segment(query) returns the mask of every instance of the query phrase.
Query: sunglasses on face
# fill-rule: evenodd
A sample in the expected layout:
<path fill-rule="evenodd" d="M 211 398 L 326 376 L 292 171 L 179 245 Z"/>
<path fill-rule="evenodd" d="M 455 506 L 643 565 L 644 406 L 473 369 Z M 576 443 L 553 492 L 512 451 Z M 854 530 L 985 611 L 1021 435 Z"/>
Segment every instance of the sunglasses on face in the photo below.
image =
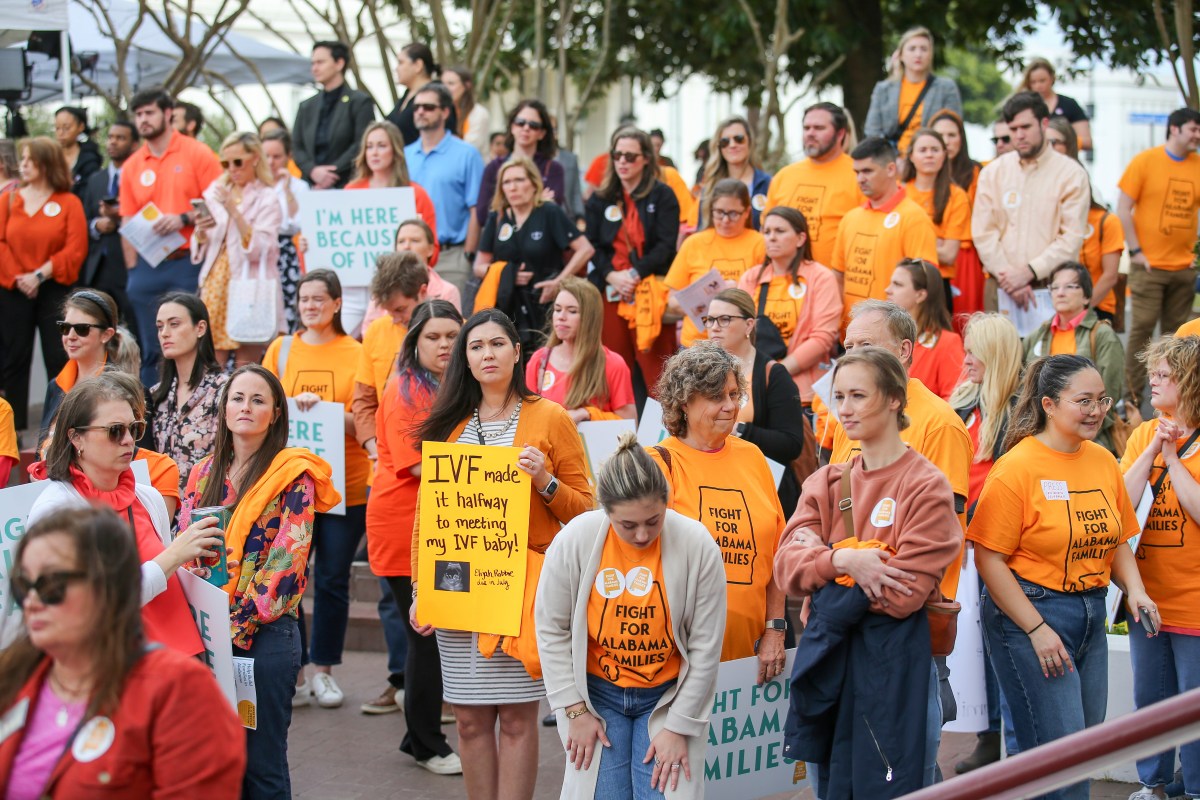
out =
<path fill-rule="evenodd" d="M 231 166 L 240 169 L 247 160 L 242 158 L 235 158 L 230 160 L 220 160 L 220 165 L 224 170 L 228 170 Z"/>
<path fill-rule="evenodd" d="M 543 123 L 539 121 L 521 118 L 518 118 L 513 121 L 512 125 L 519 127 L 524 127 L 534 131 L 542 130 L 545 127 Z"/>
<path fill-rule="evenodd" d="M 725 148 L 731 143 L 743 144 L 747 141 L 747 136 L 743 134 L 736 134 L 730 137 L 721 137 L 719 140 L 719 144 L 720 148 Z"/>
<path fill-rule="evenodd" d="M 92 328 L 103 330 L 110 326 L 101 324 L 91 323 L 70 323 L 59 320 L 56 324 L 61 336 L 66 336 L 73 330 L 77 336 L 83 338 L 88 336 Z"/>
<path fill-rule="evenodd" d="M 440 105 L 431 103 L 418 103 L 414 102 L 413 105 L 414 111 L 421 111 L 431 113 L 438 111 L 441 107 Z"/>
<path fill-rule="evenodd" d="M 11 580 L 11 589 L 15 602 L 19 607 L 23 604 L 30 591 L 36 591 L 38 598 L 43 605 L 52 606 L 62 603 L 70 583 L 86 579 L 86 573 L 78 572 L 59 571 L 46 573 L 31 581 L 27 578 L 19 574 L 13 576 Z"/>
<path fill-rule="evenodd" d="M 619 162 L 623 161 L 631 164 L 637 161 L 643 154 L 639 152 L 630 152 L 614 151 L 611 156 L 615 162 Z"/>
<path fill-rule="evenodd" d="M 127 432 L 131 435 L 134 441 L 140 440 L 146 431 L 147 423 L 143 420 L 138 420 L 127 425 L 123 423 L 117 423 L 105 426 L 87 426 L 74 428 L 75 431 L 83 432 L 97 430 L 106 431 L 109 439 L 114 443 L 122 442 Z"/>
<path fill-rule="evenodd" d="M 1011 136 L 997 136 L 991 138 L 992 144 L 998 144 L 1002 143 L 1007 144 L 1011 142 Z"/>

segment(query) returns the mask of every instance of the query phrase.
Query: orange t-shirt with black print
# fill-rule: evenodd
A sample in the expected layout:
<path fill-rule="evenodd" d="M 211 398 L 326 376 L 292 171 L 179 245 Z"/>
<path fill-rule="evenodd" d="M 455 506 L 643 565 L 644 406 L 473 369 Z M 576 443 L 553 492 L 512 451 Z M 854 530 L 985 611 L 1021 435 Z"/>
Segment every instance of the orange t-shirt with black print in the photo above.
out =
<path fill-rule="evenodd" d="M 671 618 L 662 570 L 661 538 L 642 549 L 623 542 L 610 525 L 601 554 L 600 565 L 594 580 L 587 607 L 588 633 L 587 672 L 621 687 L 636 688 L 660 686 L 678 676 L 681 659 L 673 638 Z"/>
<path fill-rule="evenodd" d="M 1193 152 L 1181 160 L 1174 159 L 1162 145 L 1143 151 L 1132 159 L 1118 183 L 1120 190 L 1134 200 L 1133 219 L 1134 229 L 1147 262 L 1154 268 L 1176 271 L 1190 267 L 1195 260 L 1194 249 L 1197 237 L 1197 212 L 1200 208 L 1200 154 Z"/>
<path fill-rule="evenodd" d="M 1200 634 L 1200 607 L 1194 601 L 1195 592 L 1190 590 L 1200 577 L 1200 524 L 1183 510 L 1168 473 L 1155 497 L 1139 540 L 1136 555 L 1138 569 L 1148 594 L 1157 604 L 1165 630 L 1175 628 L 1184 633 Z M 1131 432 L 1121 464 L 1122 471 L 1128 470 L 1156 436 L 1159 420 L 1149 420 Z M 1194 479 L 1200 481 L 1200 440 L 1179 453 L 1182 464 Z M 1146 491 L 1150 490 L 1163 476 L 1165 465 L 1161 455 L 1157 455 L 1152 465 Z M 1186 438 L 1176 441 L 1176 447 L 1181 449 L 1186 442 Z"/>
<path fill-rule="evenodd" d="M 750 294 L 757 309 L 759 302 L 759 293 L 765 290 L 766 295 L 763 314 L 774 323 L 779 330 L 783 343 L 789 344 L 796 329 L 808 291 L 807 281 L 802 277 L 795 279 L 788 275 L 774 275 L 765 284 L 754 279 L 760 276 L 757 268 L 746 272 L 738 281 L 738 287 Z"/>
<path fill-rule="evenodd" d="M 764 213 L 777 206 L 787 206 L 800 211 L 807 221 L 814 261 L 826 266 L 831 264 L 839 226 L 845 214 L 866 200 L 859 190 L 850 155 L 844 153 L 825 164 L 807 159 L 788 165 L 775 174 L 768 190 Z"/>
<path fill-rule="evenodd" d="M 786 523 L 773 479 L 765 458 L 757 446 L 736 437 L 728 437 L 720 450 L 711 453 L 697 450 L 670 436 L 658 445 L 669 452 L 672 464 L 668 467 L 655 447 L 648 452 L 659 464 L 672 487 L 672 510 L 704 524 L 721 548 L 727 581 L 727 615 L 721 661 L 754 656 L 754 642 L 761 637 L 766 621 L 766 591 L 772 580 L 774 559 L 779 537 Z"/>
<path fill-rule="evenodd" d="M 1081 251 L 1081 261 L 1087 269 L 1094 285 L 1098 282 L 1103 272 L 1102 261 L 1103 255 L 1122 252 L 1125 247 L 1124 231 L 1117 215 L 1100 208 L 1094 208 L 1088 211 L 1086 235 Z M 1111 290 L 1096 308 L 1109 313 L 1115 313 L 1116 305 L 1115 291 Z"/>
<path fill-rule="evenodd" d="M 943 213 L 941 224 L 933 223 L 937 239 L 951 240 L 960 242 L 971 241 L 971 209 L 967 193 L 956 185 L 951 184 L 949 199 Z M 935 220 L 934 190 L 924 191 L 917 189 L 915 181 L 911 181 L 904 185 L 906 192 L 911 199 L 924 209 L 931 221 Z M 951 279 L 957 276 L 955 264 L 938 264 L 942 278 Z"/>
<path fill-rule="evenodd" d="M 712 269 L 716 269 L 730 286 L 735 286 L 746 271 L 763 263 L 765 259 L 765 246 L 762 234 L 752 229 L 746 229 L 733 237 L 720 237 L 713 228 L 709 228 L 686 239 L 676 256 L 664 280 L 666 286 L 674 290 L 681 290 L 692 284 Z M 686 347 L 697 341 L 707 339 L 707 332 L 697 329 L 689 317 L 684 317 L 681 344 Z"/>
<path fill-rule="evenodd" d="M 1057 592 L 1075 592 L 1108 586 L 1115 549 L 1139 531 L 1135 509 L 1127 493 L 1120 468 L 1111 454 L 1101 446 L 1085 440 L 1075 453 L 1061 453 L 1032 436 L 1026 437 L 996 461 L 986 480 L 966 538 L 1007 556 L 1007 566 L 1022 578 Z"/>
<path fill-rule="evenodd" d="M 895 123 L 898 127 L 909 115 L 921 94 L 925 82 L 911 82 L 902 76 L 898 101 L 898 115 Z M 923 115 L 923 99 L 912 114 L 908 125 L 902 132 L 897 144 L 898 152 L 902 153 L 906 152 L 913 135 L 921 126 Z"/>
<path fill-rule="evenodd" d="M 281 376 L 279 366 L 282 337 L 275 339 L 268 348 L 262 365 L 279 378 L 288 397 L 295 397 L 306 392 L 315 393 L 323 401 L 341 403 L 349 412 L 353 395 L 355 376 L 363 346 L 349 335 L 342 335 L 323 345 L 308 345 L 299 334 L 293 336 L 289 353 Z M 345 482 L 346 506 L 364 505 L 366 501 L 366 489 L 371 466 L 367 453 L 352 434 L 346 433 L 345 438 Z"/>

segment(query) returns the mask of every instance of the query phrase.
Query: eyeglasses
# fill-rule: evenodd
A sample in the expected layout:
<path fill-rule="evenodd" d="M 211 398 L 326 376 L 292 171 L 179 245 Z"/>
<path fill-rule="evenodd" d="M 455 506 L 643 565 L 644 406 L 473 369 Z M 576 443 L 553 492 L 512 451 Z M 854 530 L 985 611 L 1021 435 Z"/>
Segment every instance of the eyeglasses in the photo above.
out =
<path fill-rule="evenodd" d="M 432 103 L 420 103 L 414 102 L 412 105 L 415 111 L 421 111 L 429 113 L 435 112 L 441 109 L 440 105 Z"/>
<path fill-rule="evenodd" d="M 523 118 L 518 118 L 513 120 L 512 125 L 519 127 L 524 127 L 534 131 L 542 130 L 545 126 L 542 122 Z"/>
<path fill-rule="evenodd" d="M 1057 139 L 1048 139 L 1049 144 L 1053 147 L 1065 150 L 1067 149 L 1067 143 L 1065 140 Z"/>
<path fill-rule="evenodd" d="M 146 431 L 147 423 L 143 420 L 138 420 L 127 425 L 123 423 L 117 423 L 105 426 L 83 426 L 72 429 L 78 431 L 90 431 L 95 430 L 106 431 L 109 439 L 114 443 L 120 443 L 124 438 L 127 432 L 131 435 L 134 441 L 140 440 Z"/>
<path fill-rule="evenodd" d="M 617 162 L 623 161 L 627 163 L 634 163 L 642 156 L 642 152 L 631 152 L 613 151 L 611 155 L 614 161 Z"/>
<path fill-rule="evenodd" d="M 751 319 L 750 317 L 729 315 L 721 315 L 717 316 L 705 316 L 701 318 L 705 328 L 723 329 L 729 326 L 732 320 L 736 319 L 743 320 Z"/>
<path fill-rule="evenodd" d="M 56 322 L 60 335 L 65 337 L 73 330 L 78 337 L 88 337 L 92 328 L 104 330 L 111 326 L 102 324 L 90 323 L 69 323 L 61 320 Z"/>
<path fill-rule="evenodd" d="M 713 209 L 712 213 L 714 220 L 718 220 L 733 221 L 738 219 L 745 214 L 745 209 L 735 211 L 731 210 Z"/>
<path fill-rule="evenodd" d="M 1113 398 L 1107 396 L 1097 399 L 1088 398 L 1081 400 L 1067 400 L 1065 401 L 1076 405 L 1082 413 L 1089 414 L 1098 408 L 1105 413 L 1113 405 Z"/>
<path fill-rule="evenodd" d="M 240 169 L 247 160 L 242 158 L 235 158 L 230 160 L 220 160 L 220 165 L 224 170 L 228 170 L 232 164 L 233 168 L 238 168 Z"/>
<path fill-rule="evenodd" d="M 1011 136 L 1000 136 L 996 137 L 992 137 L 991 140 L 994 145 L 1002 143 L 1007 144 L 1011 142 Z"/>
<path fill-rule="evenodd" d="M 731 143 L 744 144 L 747 140 L 747 136 L 744 134 L 736 134 L 729 137 L 721 137 L 719 140 L 719 144 L 720 148 L 725 148 Z"/>
<path fill-rule="evenodd" d="M 52 606 L 62 603 L 65 598 L 67 589 L 70 583 L 88 578 L 87 573 L 79 572 L 60 571 L 41 574 L 34 582 L 19 574 L 13 576 L 11 580 L 11 592 L 18 607 L 23 604 L 30 591 L 36 591 L 39 599 L 43 605 Z"/>
<path fill-rule="evenodd" d="M 1148 379 L 1156 382 L 1161 383 L 1173 380 L 1173 374 L 1169 371 L 1151 371 L 1147 373 Z"/>
<path fill-rule="evenodd" d="M 1052 293 L 1059 292 L 1069 292 L 1083 289 L 1080 283 L 1070 283 L 1069 284 L 1055 285 L 1051 285 L 1049 288 Z"/>

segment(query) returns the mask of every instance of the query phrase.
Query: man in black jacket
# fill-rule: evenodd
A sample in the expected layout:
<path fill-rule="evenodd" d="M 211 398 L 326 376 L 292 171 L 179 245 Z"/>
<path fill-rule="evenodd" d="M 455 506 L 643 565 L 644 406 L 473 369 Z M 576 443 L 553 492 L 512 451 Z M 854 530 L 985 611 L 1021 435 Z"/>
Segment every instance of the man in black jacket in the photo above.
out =
<path fill-rule="evenodd" d="M 131 154 L 140 146 L 140 138 L 135 126 L 128 120 L 119 119 L 110 124 L 106 145 L 109 165 L 91 174 L 85 183 L 82 200 L 89 228 L 89 245 L 88 254 L 78 279 L 78 285 L 100 290 L 112 296 L 117 303 L 122 321 L 131 331 L 136 331 L 135 312 L 126 292 L 128 270 L 125 261 L 119 231 L 121 220 L 117 201 L 122 166 Z"/>
<path fill-rule="evenodd" d="M 349 59 L 349 47 L 338 41 L 319 41 L 312 47 L 311 66 L 313 78 L 323 88 L 319 94 L 300 104 L 293 128 L 293 157 L 302 172 L 302 177 L 318 190 L 343 187 L 353 176 L 353 167 L 364 130 L 375 118 L 374 104 L 370 96 L 364 92 L 353 90 L 346 85 L 344 75 Z"/>

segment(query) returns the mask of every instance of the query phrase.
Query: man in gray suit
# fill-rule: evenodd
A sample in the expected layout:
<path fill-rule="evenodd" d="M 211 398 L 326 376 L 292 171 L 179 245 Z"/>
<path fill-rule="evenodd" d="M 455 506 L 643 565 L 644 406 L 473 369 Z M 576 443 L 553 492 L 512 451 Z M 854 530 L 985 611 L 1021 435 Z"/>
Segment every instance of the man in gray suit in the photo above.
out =
<path fill-rule="evenodd" d="M 318 190 L 343 187 L 351 178 L 363 131 L 375 118 L 373 100 L 365 92 L 352 90 L 346 85 L 344 74 L 349 58 L 348 46 L 338 41 L 320 41 L 314 44 L 311 57 L 311 71 L 314 79 L 322 88 L 322 92 L 300 104 L 292 132 L 294 147 L 293 157 L 302 172 L 302 177 Z"/>

